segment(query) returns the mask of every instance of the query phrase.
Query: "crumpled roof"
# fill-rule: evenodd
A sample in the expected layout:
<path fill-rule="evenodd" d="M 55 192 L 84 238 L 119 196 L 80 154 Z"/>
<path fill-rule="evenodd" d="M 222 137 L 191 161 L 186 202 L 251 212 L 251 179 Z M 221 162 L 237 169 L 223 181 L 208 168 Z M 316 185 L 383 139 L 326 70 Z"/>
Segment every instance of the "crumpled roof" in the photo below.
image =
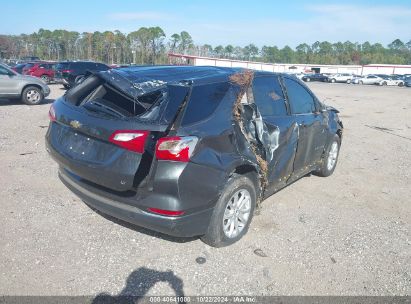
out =
<path fill-rule="evenodd" d="M 238 68 L 212 67 L 213 66 L 144 66 L 142 67 L 134 67 L 115 69 L 106 72 L 109 73 L 118 74 L 126 78 L 135 83 L 139 83 L 151 80 L 156 80 L 170 83 L 182 81 L 186 80 L 190 80 L 196 83 L 220 81 L 227 80 L 229 76 L 242 70 Z"/>
<path fill-rule="evenodd" d="M 121 90 L 134 98 L 159 89 L 168 85 L 199 85 L 218 82 L 229 81 L 231 76 L 244 70 L 243 68 L 215 67 L 213 66 L 138 66 L 132 67 L 113 69 L 98 73 L 99 76 Z M 254 73 L 263 74 L 269 72 L 256 71 Z"/>

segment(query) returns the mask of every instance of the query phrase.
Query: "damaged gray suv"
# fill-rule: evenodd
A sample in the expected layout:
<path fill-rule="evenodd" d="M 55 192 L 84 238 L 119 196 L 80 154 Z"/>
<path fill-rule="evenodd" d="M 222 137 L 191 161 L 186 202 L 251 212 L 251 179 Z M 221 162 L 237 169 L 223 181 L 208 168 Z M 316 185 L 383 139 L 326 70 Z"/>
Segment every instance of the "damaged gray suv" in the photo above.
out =
<path fill-rule="evenodd" d="M 91 75 L 55 102 L 49 110 L 50 123 L 46 138 L 47 150 L 59 165 L 59 176 L 63 183 L 91 207 L 104 213 L 139 226 L 178 237 L 200 236 L 209 245 L 219 247 L 237 242 L 247 231 L 258 203 L 303 176 L 312 173 L 322 176 L 330 176 L 335 169 L 341 143 L 343 127 L 336 110 L 321 103 L 301 81 L 290 75 L 230 68 L 161 66 L 115 69 Z"/>

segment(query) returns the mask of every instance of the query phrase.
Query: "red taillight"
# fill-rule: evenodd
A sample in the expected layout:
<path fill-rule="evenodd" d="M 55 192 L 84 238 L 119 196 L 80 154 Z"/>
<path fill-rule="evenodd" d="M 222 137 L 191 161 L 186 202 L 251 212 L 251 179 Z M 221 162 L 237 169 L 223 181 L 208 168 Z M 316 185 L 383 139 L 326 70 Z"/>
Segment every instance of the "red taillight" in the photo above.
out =
<path fill-rule="evenodd" d="M 147 138 L 149 134 L 149 131 L 126 130 L 117 130 L 110 136 L 109 141 L 119 146 L 128 150 L 140 153 L 144 152 L 145 143 Z"/>
<path fill-rule="evenodd" d="M 50 121 L 54 122 L 55 120 L 56 122 L 56 117 L 55 110 L 53 105 L 53 103 L 50 107 L 48 115 L 49 115 Z"/>
<path fill-rule="evenodd" d="M 170 137 L 160 138 L 157 143 L 156 148 L 156 158 L 160 160 L 167 160 L 184 162 L 188 162 L 193 152 L 199 138 L 191 136 L 185 137 Z"/>
<path fill-rule="evenodd" d="M 184 214 L 184 211 L 178 211 L 166 210 L 154 208 L 148 208 L 148 212 L 149 210 L 150 212 L 166 216 L 179 216 Z"/>
<path fill-rule="evenodd" d="M 72 70 L 66 69 L 61 71 L 63 73 L 71 73 L 74 71 Z"/>

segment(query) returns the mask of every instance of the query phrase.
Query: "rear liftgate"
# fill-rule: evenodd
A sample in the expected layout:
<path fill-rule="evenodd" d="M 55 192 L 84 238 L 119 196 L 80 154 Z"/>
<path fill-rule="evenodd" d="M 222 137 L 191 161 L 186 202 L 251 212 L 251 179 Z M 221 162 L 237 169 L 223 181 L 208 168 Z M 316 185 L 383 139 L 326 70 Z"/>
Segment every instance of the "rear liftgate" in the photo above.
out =
<path fill-rule="evenodd" d="M 116 191 L 127 191 L 135 189 L 144 182 L 149 174 L 155 154 L 158 159 L 164 159 L 187 162 L 196 143 L 196 139 L 168 136 L 176 122 L 179 118 L 188 98 L 191 86 L 190 82 L 169 83 L 153 80 L 147 80 L 140 83 L 132 83 L 125 78 L 112 73 L 110 79 L 101 79 L 98 74 L 90 76 L 80 84 L 69 91 L 60 102 L 56 102 L 51 108 L 49 114 L 52 124 L 48 135 L 51 147 L 58 151 L 55 156 L 68 172 L 86 180 Z M 129 90 L 118 86 L 119 82 L 123 86 L 128 81 Z"/>

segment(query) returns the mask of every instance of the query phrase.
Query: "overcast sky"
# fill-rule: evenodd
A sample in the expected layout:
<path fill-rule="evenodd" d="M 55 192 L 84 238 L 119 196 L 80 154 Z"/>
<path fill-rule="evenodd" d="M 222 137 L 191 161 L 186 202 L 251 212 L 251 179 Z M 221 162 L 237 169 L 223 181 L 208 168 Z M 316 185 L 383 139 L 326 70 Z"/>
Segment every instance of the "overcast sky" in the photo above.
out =
<path fill-rule="evenodd" d="M 68 1 L 30 0 L 0 0 L 1 13 L 0 34 L 10 34 L 31 33 L 41 28 L 50 29 L 64 29 L 82 32 L 89 31 L 119 30 L 128 33 L 144 26 L 161 26 L 168 36 L 185 30 L 189 32 L 197 44 L 225 45 L 230 44 L 243 46 L 252 42 L 259 46 L 266 45 L 289 46 L 293 47 L 302 42 L 312 43 L 318 40 L 334 42 L 349 40 L 353 42 L 380 42 L 385 45 L 398 38 L 406 42 L 411 40 L 411 0 L 404 0 L 322 1 L 278 1 L 208 0 L 148 0 L 144 1 L 134 0 L 72 0 Z"/>

